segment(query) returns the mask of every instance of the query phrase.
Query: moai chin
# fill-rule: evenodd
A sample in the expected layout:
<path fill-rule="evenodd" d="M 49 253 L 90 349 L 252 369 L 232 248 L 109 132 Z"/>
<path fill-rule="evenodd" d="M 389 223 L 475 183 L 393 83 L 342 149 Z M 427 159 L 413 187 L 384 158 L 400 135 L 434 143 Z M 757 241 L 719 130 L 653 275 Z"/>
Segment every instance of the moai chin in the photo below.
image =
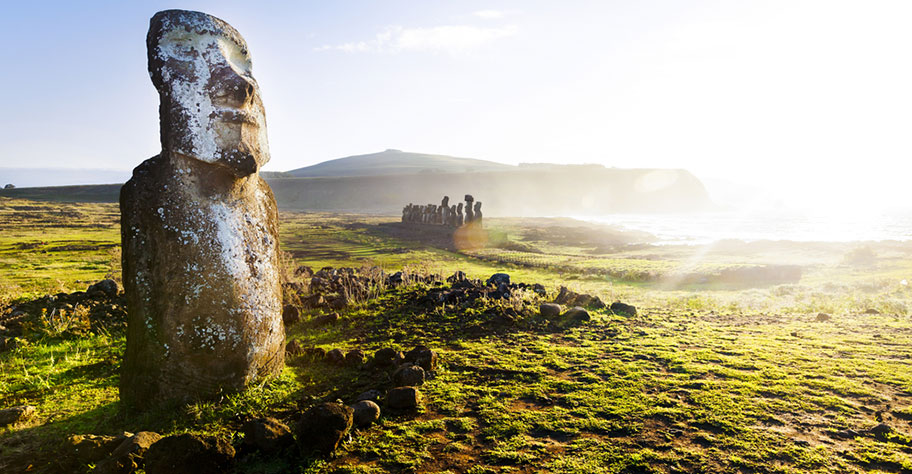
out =
<path fill-rule="evenodd" d="M 147 39 L 149 73 L 160 96 L 161 153 L 139 165 L 121 191 L 123 279 L 128 311 L 127 343 L 120 384 L 121 399 L 128 407 L 143 408 L 163 402 L 186 402 L 237 390 L 252 382 L 281 372 L 284 364 L 284 332 L 281 314 L 282 297 L 279 274 L 277 212 L 273 192 L 257 172 L 269 159 L 264 110 L 245 41 L 231 25 L 205 13 L 167 9 L 152 16 Z"/>

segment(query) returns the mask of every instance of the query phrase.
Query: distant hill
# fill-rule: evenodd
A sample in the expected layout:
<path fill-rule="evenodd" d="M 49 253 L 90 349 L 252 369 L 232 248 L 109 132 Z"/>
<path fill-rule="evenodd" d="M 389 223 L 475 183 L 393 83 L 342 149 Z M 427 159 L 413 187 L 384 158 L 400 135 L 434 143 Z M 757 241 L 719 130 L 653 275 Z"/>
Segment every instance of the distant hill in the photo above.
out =
<path fill-rule="evenodd" d="M 516 167 L 490 161 L 468 158 L 463 158 L 441 155 L 406 152 L 389 148 L 383 152 L 345 157 L 331 160 L 310 166 L 287 171 L 286 174 L 295 177 L 308 177 L 371 176 L 438 173 L 463 173 L 512 170 Z"/>
<path fill-rule="evenodd" d="M 264 172 L 263 176 L 273 188 L 279 207 L 286 210 L 336 211 L 397 215 L 406 204 L 439 204 L 442 197 L 447 194 L 454 205 L 467 193 L 484 203 L 482 211 L 488 216 L 570 216 L 601 215 L 623 212 L 674 212 L 702 210 L 713 206 L 704 184 L 688 171 L 671 169 L 629 169 L 607 168 L 601 165 L 564 165 L 541 163 L 513 166 L 482 160 L 388 150 L 379 153 L 346 157 L 286 172 Z M 97 186 L 69 186 L 0 190 L 0 196 L 19 197 L 39 200 L 117 202 L 120 184 Z"/>

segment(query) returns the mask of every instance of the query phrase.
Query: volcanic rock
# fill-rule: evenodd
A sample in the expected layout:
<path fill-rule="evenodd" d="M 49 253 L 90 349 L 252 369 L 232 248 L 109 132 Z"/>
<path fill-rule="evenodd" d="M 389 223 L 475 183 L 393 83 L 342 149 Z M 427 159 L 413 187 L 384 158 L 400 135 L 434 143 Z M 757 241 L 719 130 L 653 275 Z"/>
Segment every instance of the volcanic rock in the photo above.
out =
<path fill-rule="evenodd" d="M 351 407 L 353 411 L 353 421 L 354 425 L 360 428 L 364 428 L 369 426 L 378 420 L 380 415 L 380 408 L 374 401 L 366 400 L 361 400 L 352 405 Z"/>
<path fill-rule="evenodd" d="M 302 416 L 295 428 L 295 432 L 298 445 L 303 452 L 312 452 L 325 455 L 332 453 L 338 446 L 353 424 L 353 412 L 352 408 L 336 403 L 322 403 L 307 410 Z"/>
<path fill-rule="evenodd" d="M 257 84 L 250 74 L 248 47 L 239 33 L 226 22 L 201 12 L 166 10 L 153 16 L 147 38 L 149 73 L 160 97 L 162 153 L 140 164 L 120 192 L 124 288 L 128 310 L 127 342 L 120 383 L 121 402 L 141 409 L 165 400 L 182 402 L 238 390 L 250 383 L 280 373 L 284 364 L 284 330 L 282 322 L 282 291 L 279 275 L 278 217 L 273 192 L 257 172 L 269 159 L 264 113 Z"/>
<path fill-rule="evenodd" d="M 150 446 L 143 457 L 145 471 L 149 474 L 215 474 L 227 471 L 235 455 L 235 449 L 225 440 L 217 437 L 184 433 L 186 434 L 174 435 L 163 438 Z"/>

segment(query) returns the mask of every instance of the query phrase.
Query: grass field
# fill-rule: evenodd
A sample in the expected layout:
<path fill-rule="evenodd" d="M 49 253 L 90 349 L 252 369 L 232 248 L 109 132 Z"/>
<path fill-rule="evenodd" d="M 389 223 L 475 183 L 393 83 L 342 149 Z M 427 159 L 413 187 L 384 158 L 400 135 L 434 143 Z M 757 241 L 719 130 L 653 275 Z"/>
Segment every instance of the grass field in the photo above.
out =
<path fill-rule="evenodd" d="M 294 263 L 313 267 L 379 265 L 392 272 L 406 266 L 446 276 L 460 269 L 476 279 L 507 271 L 515 281 L 544 284 L 552 298 L 561 286 L 638 306 L 638 316 L 630 318 L 599 309 L 584 326 L 556 329 L 543 323 L 536 313 L 540 297 L 531 292 L 496 301 L 480 300 L 470 305 L 427 304 L 425 284 L 397 289 L 344 310 L 339 324 L 320 329 L 304 324 L 289 328 L 288 339 L 323 348 L 361 349 L 370 354 L 383 346 L 406 350 L 421 342 L 440 352 L 441 368 L 423 387 L 425 405 L 415 413 L 384 413 L 378 425 L 355 433 L 331 459 L 302 459 L 294 455 L 243 458 L 235 468 L 239 472 L 450 472 L 454 473 L 599 472 L 912 472 L 912 293 L 905 281 L 912 278 L 912 246 L 904 243 L 826 244 L 728 242 L 708 247 L 654 246 L 643 236 L 569 220 L 486 219 L 489 241 L 466 246 L 421 234 L 405 235 L 387 218 L 355 215 L 281 214 L 282 246 Z M 117 398 L 118 365 L 125 344 L 122 330 L 73 332 L 52 321 L 35 326 L 16 348 L 0 353 L 0 408 L 31 403 L 39 409 L 33 421 L 0 430 L 0 471 L 81 472 L 91 467 L 66 458 L 64 438 L 73 434 L 150 430 L 165 434 L 189 431 L 222 435 L 237 443 L 239 426 L 247 417 L 269 415 L 289 422 L 314 401 L 352 401 L 359 392 L 388 383 L 386 374 L 331 366 L 322 361 L 290 360 L 282 376 L 238 394 L 177 409 L 141 414 L 123 413 Z M 44 294 L 82 290 L 91 282 L 119 273 L 119 230 L 117 206 L 105 204 L 60 204 L 1 199 L 0 210 L 0 313 Z M 733 269 L 784 266 L 800 266 L 799 279 L 758 270 L 756 282 L 725 279 Z M 516 325 L 499 324 L 498 314 L 518 314 Z"/>

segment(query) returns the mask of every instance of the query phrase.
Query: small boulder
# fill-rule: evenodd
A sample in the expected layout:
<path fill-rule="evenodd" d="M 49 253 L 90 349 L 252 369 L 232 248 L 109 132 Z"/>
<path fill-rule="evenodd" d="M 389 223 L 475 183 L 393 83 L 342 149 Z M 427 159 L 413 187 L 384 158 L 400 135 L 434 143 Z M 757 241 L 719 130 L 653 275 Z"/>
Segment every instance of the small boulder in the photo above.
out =
<path fill-rule="evenodd" d="M 816 320 L 818 322 L 824 322 L 828 321 L 832 318 L 829 314 L 820 312 L 822 313 L 817 313 Z"/>
<path fill-rule="evenodd" d="M 404 355 L 404 361 L 422 367 L 427 372 L 435 371 L 437 367 L 438 356 L 436 352 L 423 345 L 419 345 Z"/>
<path fill-rule="evenodd" d="M 302 343 L 298 340 L 292 340 L 286 344 L 285 351 L 286 357 L 292 357 L 301 355 L 304 353 L 305 349 Z"/>
<path fill-rule="evenodd" d="M 89 286 L 86 292 L 90 294 L 96 293 L 100 293 L 108 297 L 112 298 L 117 296 L 119 289 L 117 284 L 114 280 L 110 279 L 106 279 L 98 282 Z"/>
<path fill-rule="evenodd" d="M 356 400 L 358 401 L 362 401 L 366 400 L 375 402 L 379 402 L 383 394 L 378 390 L 372 389 L 364 392 L 359 395 Z"/>
<path fill-rule="evenodd" d="M 250 420 L 245 423 L 242 428 L 244 435 L 244 444 L 257 450 L 268 453 L 274 453 L 282 450 L 294 444 L 294 440 L 290 430 L 287 425 L 274 418 L 268 417 Z"/>
<path fill-rule="evenodd" d="M 398 359 L 399 355 L 398 351 L 394 349 L 390 348 L 382 348 L 375 353 L 373 361 L 375 366 L 380 367 L 388 367 L 394 365 Z"/>
<path fill-rule="evenodd" d="M 374 401 L 366 400 L 361 400 L 352 405 L 351 407 L 353 411 L 353 421 L 354 425 L 360 428 L 364 428 L 368 427 L 378 420 L 380 415 L 380 407 Z"/>
<path fill-rule="evenodd" d="M 24 406 L 19 406 L 0 410 L 0 427 L 26 421 L 36 414 L 36 407 L 28 405 Z"/>
<path fill-rule="evenodd" d="M 560 316 L 562 309 L 560 305 L 555 303 L 542 303 L 540 306 L 540 313 L 543 318 L 550 320 L 556 319 Z"/>
<path fill-rule="evenodd" d="M 289 327 L 301 321 L 300 310 L 294 305 L 289 304 L 284 306 L 282 314 L 283 321 L 286 327 Z"/>
<path fill-rule="evenodd" d="M 129 437 L 121 442 L 108 458 L 98 463 L 94 472 L 100 474 L 112 474 L 131 473 L 143 467 L 144 463 L 143 457 L 150 446 L 158 441 L 162 438 L 158 433 L 146 431 L 141 431 Z"/>
<path fill-rule="evenodd" d="M 568 310 L 563 314 L 561 318 L 564 323 L 569 324 L 577 324 L 590 321 L 591 317 L 587 310 L 581 307 L 577 306 Z"/>
<path fill-rule="evenodd" d="M 593 308 L 594 309 L 603 309 L 607 307 L 607 306 L 598 296 L 594 296 L 589 303 L 589 307 Z"/>
<path fill-rule="evenodd" d="M 145 471 L 149 474 L 215 474 L 227 471 L 235 455 L 235 450 L 229 442 L 221 438 L 186 433 L 164 437 L 150 446 L 143 457 Z"/>
<path fill-rule="evenodd" d="M 315 326 L 322 326 L 334 324 L 340 319 L 339 313 L 335 312 L 328 314 L 319 316 L 313 319 L 312 321 Z"/>
<path fill-rule="evenodd" d="M 510 285 L 510 278 L 509 274 L 503 273 L 495 273 L 486 281 L 486 285 L 489 286 L 499 287 L 502 285 Z"/>
<path fill-rule="evenodd" d="M 326 356 L 326 360 L 332 364 L 341 365 L 345 362 L 345 354 L 339 349 L 334 349 L 327 352 Z"/>
<path fill-rule="evenodd" d="M 869 308 L 864 311 L 864 314 L 874 315 L 878 315 L 882 313 L 878 310 L 873 308 Z"/>
<path fill-rule="evenodd" d="M 363 351 L 356 349 L 351 350 L 345 354 L 345 365 L 352 367 L 358 367 L 364 364 L 366 357 Z"/>
<path fill-rule="evenodd" d="M 397 387 L 388 391 L 386 398 L 386 403 L 388 407 L 395 409 L 413 409 L 420 405 L 422 398 L 420 391 L 415 387 Z"/>
<path fill-rule="evenodd" d="M 352 408 L 336 403 L 322 403 L 307 410 L 302 416 L 295 428 L 297 442 L 301 450 L 306 453 L 311 452 L 327 455 L 333 452 L 351 428 L 353 421 L 353 412 Z"/>
<path fill-rule="evenodd" d="M 392 374 L 392 379 L 396 387 L 419 386 L 423 384 L 425 380 L 425 372 L 422 367 L 414 365 L 403 365 Z"/>
<path fill-rule="evenodd" d="M 637 310 L 635 306 L 623 303 L 618 301 L 611 304 L 610 309 L 613 313 L 625 316 L 632 317 L 637 315 Z"/>
<path fill-rule="evenodd" d="M 325 349 L 317 347 L 313 347 L 311 348 L 305 349 L 305 355 L 309 356 L 312 360 L 321 360 L 326 357 L 326 353 Z"/>

